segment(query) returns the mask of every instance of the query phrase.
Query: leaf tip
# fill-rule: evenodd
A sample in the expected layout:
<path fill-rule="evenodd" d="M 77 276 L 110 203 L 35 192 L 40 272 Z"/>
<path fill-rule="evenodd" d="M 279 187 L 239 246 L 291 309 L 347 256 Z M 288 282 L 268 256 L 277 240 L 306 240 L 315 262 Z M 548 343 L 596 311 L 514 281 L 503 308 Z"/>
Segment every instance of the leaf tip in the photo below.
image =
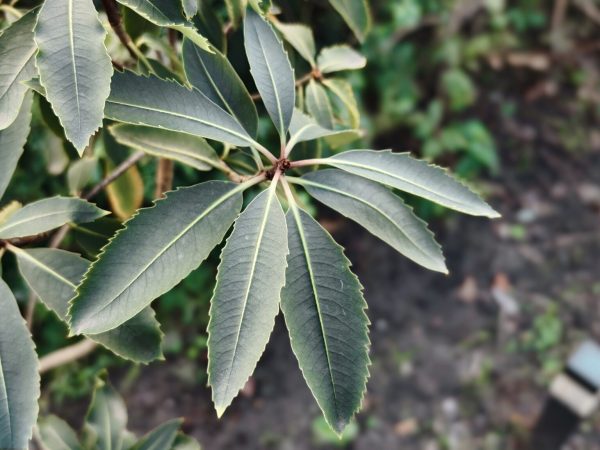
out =
<path fill-rule="evenodd" d="M 215 404 L 215 409 L 217 416 L 218 419 L 220 419 L 223 415 L 225 411 L 227 408 L 227 406 L 220 406 Z"/>

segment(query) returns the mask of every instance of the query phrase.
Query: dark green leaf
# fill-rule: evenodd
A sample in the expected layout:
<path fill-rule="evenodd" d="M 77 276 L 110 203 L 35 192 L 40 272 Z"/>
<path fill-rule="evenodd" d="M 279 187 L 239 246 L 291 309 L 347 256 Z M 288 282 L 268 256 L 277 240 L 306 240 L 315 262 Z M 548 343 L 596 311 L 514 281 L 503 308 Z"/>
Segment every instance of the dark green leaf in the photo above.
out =
<path fill-rule="evenodd" d="M 174 419 L 161 425 L 149 433 L 133 446 L 131 450 L 170 450 L 173 446 L 179 430 L 184 420 L 179 419 Z"/>

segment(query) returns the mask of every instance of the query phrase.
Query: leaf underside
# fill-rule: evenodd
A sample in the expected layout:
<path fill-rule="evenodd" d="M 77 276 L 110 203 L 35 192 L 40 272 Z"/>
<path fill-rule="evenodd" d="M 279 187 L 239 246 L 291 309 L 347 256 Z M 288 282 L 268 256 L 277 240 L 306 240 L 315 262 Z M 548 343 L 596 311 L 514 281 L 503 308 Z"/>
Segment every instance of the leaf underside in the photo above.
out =
<path fill-rule="evenodd" d="M 0 449 L 26 449 L 38 414 L 38 400 L 40 393 L 40 378 L 38 372 L 38 362 L 34 344 L 30 334 L 18 308 L 16 300 L 6 283 L 0 279 L 0 424 Z"/>
<path fill-rule="evenodd" d="M 41 249 L 19 249 L 15 251 L 20 272 L 29 286 L 46 306 L 57 314 L 60 319 L 66 322 L 69 302 L 75 294 L 75 290 L 90 266 L 90 262 L 76 254 L 57 249 Z M 117 354 L 127 359 L 142 363 L 147 363 L 162 357 L 161 345 L 162 335 L 159 324 L 151 307 L 147 308 L 131 319 L 115 329 L 104 333 L 90 336 L 90 338 Z"/>
<path fill-rule="evenodd" d="M 104 249 L 97 262 L 93 264 L 78 289 L 70 310 L 72 332 L 78 334 L 98 334 L 115 328 L 137 314 L 157 298 L 170 290 L 206 259 L 213 248 L 221 241 L 240 210 L 242 203 L 242 188 L 230 182 L 211 181 L 170 192 L 165 199 L 158 200 L 153 207 L 140 210 L 115 236 Z"/>
<path fill-rule="evenodd" d="M 279 307 L 281 289 L 284 285 L 287 249 L 287 236 L 285 216 L 272 186 L 255 198 L 237 220 L 234 229 L 223 250 L 214 294 L 211 300 L 208 347 L 209 357 L 208 380 L 213 392 L 213 401 L 219 417 L 224 412 L 252 373 L 269 339 Z"/>
<path fill-rule="evenodd" d="M 286 284 L 282 292 L 281 307 L 290 336 L 291 344 L 305 379 L 330 426 L 340 434 L 361 404 L 366 387 L 369 361 L 368 352 L 368 320 L 365 313 L 366 305 L 362 293 L 362 288 L 356 276 L 350 271 L 349 262 L 344 255 L 342 249 L 322 227 L 306 212 L 293 206 L 287 214 L 289 250 Z"/>
<path fill-rule="evenodd" d="M 65 134 L 81 154 L 88 144 L 90 138 L 102 124 L 104 105 L 110 90 L 110 82 L 113 71 L 111 60 L 104 45 L 106 32 L 99 21 L 92 0 L 46 0 L 41 8 L 35 30 L 35 40 L 39 49 L 36 59 L 41 84 L 45 87 L 47 98 L 65 130 Z"/>

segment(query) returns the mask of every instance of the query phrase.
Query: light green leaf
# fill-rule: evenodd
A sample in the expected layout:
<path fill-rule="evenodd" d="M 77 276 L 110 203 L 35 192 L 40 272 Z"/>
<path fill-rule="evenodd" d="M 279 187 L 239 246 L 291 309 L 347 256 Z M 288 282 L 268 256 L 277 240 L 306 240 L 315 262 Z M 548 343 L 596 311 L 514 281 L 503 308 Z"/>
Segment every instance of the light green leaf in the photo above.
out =
<path fill-rule="evenodd" d="M 217 50 L 210 54 L 201 50 L 190 41 L 185 40 L 183 47 L 183 56 L 185 73 L 189 82 L 216 104 L 235 118 L 243 126 L 250 136 L 255 137 L 257 132 L 258 122 L 258 117 L 255 105 L 244 84 L 226 57 Z"/>
<path fill-rule="evenodd" d="M 28 448 L 28 442 L 32 435 L 32 430 L 38 416 L 38 399 L 40 395 L 40 378 L 38 372 L 38 362 L 34 344 L 25 322 L 20 313 L 16 300 L 6 283 L 0 278 L 0 428 L 0 449 L 15 449 L 19 450 Z"/>
<path fill-rule="evenodd" d="M 0 130 L 7 128 L 18 116 L 26 93 L 28 89 L 22 82 L 27 81 L 36 75 L 34 56 L 37 49 L 33 36 L 33 29 L 35 25 L 37 16 L 37 9 L 34 9 L 13 24 L 0 35 L 0 59 L 2 66 L 0 73 Z"/>
<path fill-rule="evenodd" d="M 366 0 L 329 0 L 331 4 L 343 18 L 360 42 L 363 42 L 371 28 L 372 22 L 370 9 Z"/>
<path fill-rule="evenodd" d="M 323 79 L 322 83 L 327 88 L 337 97 L 347 110 L 350 119 L 349 124 L 352 128 L 360 128 L 360 115 L 356 99 L 351 85 L 345 80 L 334 78 L 330 78 L 328 79 Z"/>
<path fill-rule="evenodd" d="M 199 1 L 202 1 L 200 0 L 181 0 L 183 10 L 185 15 L 188 20 L 190 20 L 198 13 L 199 7 Z"/>
<path fill-rule="evenodd" d="M 20 272 L 31 289 L 49 309 L 55 312 L 60 319 L 66 322 L 69 304 L 69 300 L 74 297 L 76 288 L 89 268 L 90 262 L 76 254 L 57 249 L 22 249 L 11 247 L 16 256 Z M 162 335 L 159 324 L 154 317 L 154 311 L 149 307 L 116 329 L 100 334 L 90 336 L 91 339 L 104 346 L 121 357 L 141 363 L 146 363 L 162 357 L 161 345 Z"/>
<path fill-rule="evenodd" d="M 98 167 L 98 159 L 92 156 L 90 157 L 87 156 L 73 162 L 70 166 L 67 172 L 67 183 L 71 195 L 78 195 L 93 179 L 96 174 Z"/>
<path fill-rule="evenodd" d="M 198 90 L 191 90 L 172 81 L 167 81 L 154 77 L 138 76 L 131 72 L 114 73 L 111 94 L 107 101 L 105 112 L 106 117 L 115 120 L 128 123 L 167 129 L 186 133 L 229 143 L 233 145 L 245 147 L 255 144 L 253 140 L 235 118 L 230 115 Z"/>
<path fill-rule="evenodd" d="M 82 447 L 74 431 L 66 422 L 54 415 L 49 416 L 44 418 L 40 418 L 38 422 L 39 435 L 43 450 L 82 450 Z"/>
<path fill-rule="evenodd" d="M 276 20 L 271 21 L 287 42 L 308 62 L 309 62 L 312 67 L 316 66 L 315 58 L 316 48 L 312 30 L 308 26 L 301 24 L 286 24 Z"/>
<path fill-rule="evenodd" d="M 247 4 L 247 0 L 225 0 L 226 7 L 228 15 L 233 27 L 236 28 L 241 22 L 245 15 Z"/>
<path fill-rule="evenodd" d="M 117 0 L 118 2 L 131 9 L 144 18 L 158 26 L 171 28 L 182 33 L 186 37 L 193 41 L 197 45 L 210 53 L 211 51 L 208 40 L 197 32 L 193 25 L 186 20 L 181 11 L 180 5 L 177 0 Z"/>
<path fill-rule="evenodd" d="M 57 228 L 67 223 L 83 223 L 92 221 L 109 213 L 84 200 L 77 198 L 56 197 L 40 200 L 25 206 L 14 214 L 5 222 L 0 227 L 0 239 L 8 239 L 20 237 L 31 236 Z"/>
<path fill-rule="evenodd" d="M 362 288 L 356 276 L 350 271 L 349 262 L 343 254 L 343 250 L 319 224 L 306 212 L 293 204 L 287 214 L 289 253 L 285 287 L 282 292 L 281 307 L 290 336 L 291 344 L 305 379 L 330 426 L 340 434 L 360 406 L 365 391 L 369 365 L 368 348 L 368 320 L 365 313 L 366 305 L 362 293 Z"/>
<path fill-rule="evenodd" d="M 201 171 L 208 171 L 221 165 L 220 160 L 213 148 L 203 138 L 182 133 L 148 127 L 125 124 L 118 124 L 110 127 L 109 131 L 119 143 L 161 158 L 171 159 L 193 167 Z"/>
<path fill-rule="evenodd" d="M 45 87 L 48 100 L 64 128 L 67 139 L 73 143 L 80 155 L 87 146 L 91 137 L 102 124 L 104 105 L 110 91 L 110 81 L 113 71 L 111 60 L 104 45 L 104 39 L 107 33 L 100 23 L 92 0 L 46 0 L 40 10 L 35 31 L 35 40 L 39 49 L 36 59 L 41 84 Z"/>
<path fill-rule="evenodd" d="M 212 397 L 219 418 L 252 374 L 261 355 L 265 348 L 274 325 L 274 320 L 279 308 L 280 292 L 284 284 L 287 251 L 287 242 L 285 216 L 276 195 L 276 182 L 270 188 L 257 196 L 240 216 L 222 252 L 214 295 L 211 299 L 208 346 L 208 383 L 212 389 Z"/>
<path fill-rule="evenodd" d="M 93 444 L 89 446 L 95 450 L 122 450 L 124 441 L 127 435 L 126 427 L 128 418 L 125 404 L 122 398 L 119 394 L 104 378 L 97 378 L 95 388 L 84 426 L 84 430 Z"/>
<path fill-rule="evenodd" d="M 173 446 L 179 430 L 184 420 L 179 419 L 174 419 L 163 424 L 150 432 L 134 445 L 131 450 L 170 450 Z"/>
<path fill-rule="evenodd" d="M 22 204 L 19 202 L 14 200 L 9 203 L 1 208 L 0 209 L 0 224 L 2 224 L 7 221 L 9 217 L 22 208 Z"/>
<path fill-rule="evenodd" d="M 331 137 L 335 136 L 342 137 L 345 139 L 355 139 L 361 135 L 361 130 L 334 130 L 323 128 L 310 117 L 305 114 L 300 110 L 295 108 L 294 113 L 290 127 L 290 139 L 287 146 L 287 152 L 288 154 L 295 145 L 300 142 L 308 141 L 325 137 Z"/>
<path fill-rule="evenodd" d="M 306 88 L 306 106 L 309 113 L 322 127 L 329 129 L 333 129 L 334 123 L 333 111 L 327 93 L 321 84 L 312 79 L 311 79 Z"/>
<path fill-rule="evenodd" d="M 338 168 L 426 199 L 447 207 L 467 214 L 493 218 L 500 216 L 488 205 L 476 194 L 441 168 L 413 158 L 407 153 L 393 153 L 389 150 L 380 151 L 368 150 L 351 150 L 323 160 L 324 164 L 332 165 Z"/>
<path fill-rule="evenodd" d="M 366 58 L 351 47 L 347 45 L 337 45 L 335 46 L 327 47 L 322 49 L 317 59 L 317 64 L 319 69 L 323 74 L 341 71 L 361 69 L 365 67 L 367 61 Z"/>
<path fill-rule="evenodd" d="M 373 181 L 335 169 L 327 169 L 309 173 L 294 181 L 304 186 L 309 194 L 326 205 L 358 223 L 408 258 L 431 270 L 447 273 L 441 248 L 436 242 L 433 235 L 427 228 L 427 224 L 415 216 L 411 208 L 405 205 L 401 198 L 392 193 L 389 189 Z"/>
<path fill-rule="evenodd" d="M 250 66 L 252 75 L 263 102 L 283 141 L 286 135 L 292 116 L 295 103 L 295 84 L 294 73 L 282 43 L 278 38 L 270 24 L 264 20 L 261 16 L 249 8 L 244 21 L 244 40 L 246 52 Z"/>
<path fill-rule="evenodd" d="M 8 128 L 0 130 L 0 199 L 1 199 L 9 183 L 16 168 L 23 151 L 30 129 L 32 100 L 33 94 L 27 93 L 24 98 L 18 115 Z"/>
<path fill-rule="evenodd" d="M 239 186 L 228 182 L 211 181 L 186 188 L 182 188 L 167 194 L 166 198 L 157 201 L 153 207 L 142 209 L 115 236 L 104 249 L 98 261 L 94 263 L 77 291 L 70 310 L 72 333 L 98 334 L 115 328 L 141 311 L 156 298 L 170 290 L 206 259 L 211 251 L 223 238 L 242 207 L 242 192 L 249 184 Z M 107 279 L 111 280 L 110 284 L 105 283 Z"/>

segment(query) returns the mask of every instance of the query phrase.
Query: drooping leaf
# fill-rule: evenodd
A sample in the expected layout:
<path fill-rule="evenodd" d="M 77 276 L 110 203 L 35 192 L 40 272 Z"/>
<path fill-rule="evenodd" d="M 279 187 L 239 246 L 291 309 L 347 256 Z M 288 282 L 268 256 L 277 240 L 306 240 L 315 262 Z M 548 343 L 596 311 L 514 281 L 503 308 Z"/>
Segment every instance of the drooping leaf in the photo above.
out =
<path fill-rule="evenodd" d="M 135 315 L 147 306 L 156 298 L 170 290 L 200 264 L 223 238 L 241 208 L 243 189 L 249 185 L 237 185 L 226 182 L 211 181 L 168 193 L 166 198 L 157 201 L 153 207 L 140 210 L 116 235 L 93 265 L 78 289 L 70 310 L 72 333 L 96 334 L 113 329 Z M 111 280 L 110 284 L 105 283 L 107 279 Z"/>
<path fill-rule="evenodd" d="M 179 430 L 184 420 L 179 419 L 174 419 L 163 424 L 150 432 L 136 443 L 131 450 L 170 450 L 173 446 Z"/>
<path fill-rule="evenodd" d="M 360 128 L 360 115 L 356 99 L 351 85 L 345 80 L 334 78 L 329 78 L 322 81 L 323 85 L 331 91 L 340 101 L 345 107 L 348 113 L 349 119 L 349 126 L 352 128 Z"/>
<path fill-rule="evenodd" d="M 306 212 L 293 204 L 286 216 L 288 229 L 289 251 L 286 284 L 282 292 L 281 307 L 290 336 L 291 344 L 305 379 L 330 426 L 340 434 L 360 406 L 365 391 L 369 365 L 368 348 L 368 320 L 365 313 L 366 305 L 362 293 L 362 287 L 354 274 L 350 271 L 349 262 L 343 254 L 343 250 L 319 224 Z"/>
<path fill-rule="evenodd" d="M 37 48 L 33 36 L 33 29 L 35 25 L 37 16 L 37 8 L 26 14 L 20 19 L 14 23 L 0 35 L 0 59 L 2 66 L 0 73 L 0 131 L 6 128 L 18 117 L 26 93 L 28 89 L 22 82 L 31 79 L 36 73 L 34 57 Z"/>
<path fill-rule="evenodd" d="M 351 47 L 347 45 L 335 45 L 337 46 L 327 47 L 322 49 L 317 59 L 317 63 L 319 70 L 323 73 L 329 73 L 348 70 L 354 70 L 364 68 L 366 64 L 366 58 Z"/>
<path fill-rule="evenodd" d="M 181 0 L 183 10 L 185 15 L 188 20 L 190 20 L 198 13 L 199 5 L 199 1 L 201 0 Z"/>
<path fill-rule="evenodd" d="M 199 34 L 192 24 L 186 20 L 182 13 L 178 0 L 117 0 L 118 2 L 131 9 L 147 20 L 158 26 L 171 28 L 180 32 L 200 47 L 209 52 L 211 51 L 208 40 L 203 35 Z"/>
<path fill-rule="evenodd" d="M 155 128 L 125 124 L 118 124 L 110 127 L 110 132 L 119 143 L 161 158 L 168 158 L 190 166 L 202 171 L 208 171 L 220 165 L 220 160 L 213 148 L 203 138 L 186 134 Z"/>
<path fill-rule="evenodd" d="M 67 139 L 73 143 L 80 155 L 89 143 L 90 138 L 102 124 L 104 105 L 110 91 L 110 81 L 113 71 L 111 60 L 103 43 L 106 33 L 99 20 L 92 0 L 46 0 L 40 10 L 35 32 L 35 40 L 39 49 L 36 59 L 41 84 L 46 88 L 46 96 L 64 129 Z"/>
<path fill-rule="evenodd" d="M 34 344 L 25 322 L 20 313 L 16 300 L 6 283 L 0 278 L 0 431 L 0 449 L 26 449 L 38 414 L 38 399 L 40 395 L 40 378 L 38 372 L 38 362 Z"/>
<path fill-rule="evenodd" d="M 40 200 L 25 206 L 23 208 L 11 215 L 9 219 L 0 226 L 0 239 L 8 239 L 20 237 L 31 236 L 57 228 L 67 223 L 83 223 L 92 221 L 109 213 L 84 200 L 77 198 L 56 197 Z"/>
<path fill-rule="evenodd" d="M 173 130 L 229 143 L 233 145 L 244 147 L 254 145 L 253 140 L 235 118 L 230 115 L 198 90 L 189 90 L 175 82 L 162 80 L 155 77 L 138 76 L 131 72 L 114 73 L 111 93 L 107 101 L 105 112 L 106 117 L 123 122 Z"/>
<path fill-rule="evenodd" d="M 360 130 L 335 130 L 327 129 L 322 127 L 310 117 L 305 114 L 300 110 L 296 108 L 290 126 L 290 138 L 286 149 L 291 150 L 297 143 L 327 137 L 331 137 L 335 136 L 344 137 L 350 139 L 354 139 L 361 134 Z"/>
<path fill-rule="evenodd" d="M 318 124 L 325 128 L 330 129 L 334 129 L 334 120 L 332 107 L 326 91 L 321 84 L 312 79 L 311 79 L 306 88 L 306 96 L 305 100 L 307 109 L 311 116 L 314 117 Z"/>
<path fill-rule="evenodd" d="M 206 1 L 200 1 L 199 11 L 197 15 L 194 19 L 194 24 L 199 31 L 209 40 L 212 46 L 224 54 L 226 53 L 227 45 L 226 35 L 223 31 L 224 26 L 222 20 L 217 14 L 211 3 Z"/>
<path fill-rule="evenodd" d="M 287 24 L 274 20 L 273 23 L 277 29 L 283 36 L 286 41 L 313 67 L 316 67 L 315 57 L 316 51 L 316 47 L 312 30 L 308 26 L 301 24 Z"/>
<path fill-rule="evenodd" d="M 183 56 L 185 72 L 189 82 L 216 104 L 235 118 L 243 126 L 250 136 L 255 137 L 258 125 L 258 117 L 255 105 L 246 87 L 226 57 L 217 50 L 210 54 L 201 50 L 190 41 L 186 40 L 183 45 Z"/>
<path fill-rule="evenodd" d="M 126 407 L 122 398 L 116 390 L 109 384 L 104 375 L 97 379 L 91 403 L 86 418 L 84 426 L 84 431 L 87 435 L 87 441 L 91 441 L 89 447 L 95 450 L 122 450 L 124 441 L 127 435 L 126 429 L 128 417 Z"/>
<path fill-rule="evenodd" d="M 343 18 L 360 42 L 363 42 L 371 28 L 371 22 L 372 22 L 370 9 L 366 0 L 329 0 L 330 3 Z"/>
<path fill-rule="evenodd" d="M 266 108 L 282 139 L 285 138 L 292 116 L 295 103 L 295 86 L 294 73 L 282 43 L 278 38 L 270 24 L 264 20 L 261 16 L 249 8 L 244 19 L 244 43 L 253 78 Z"/>
<path fill-rule="evenodd" d="M 15 253 L 20 271 L 29 286 L 46 306 L 57 314 L 60 319 L 66 322 L 69 304 L 69 300 L 73 298 L 77 286 L 90 266 L 90 262 L 76 254 L 57 249 L 19 249 L 12 246 L 11 250 Z M 161 343 L 162 335 L 159 324 L 155 319 L 154 311 L 149 307 L 116 329 L 100 334 L 88 336 L 93 340 L 104 346 L 113 352 L 127 359 L 142 363 L 146 363 L 162 357 Z"/>
<path fill-rule="evenodd" d="M 30 129 L 31 115 L 32 97 L 32 93 L 27 93 L 24 98 L 18 115 L 14 121 L 6 128 L 0 130 L 0 199 L 1 199 L 11 179 L 24 148 Z"/>
<path fill-rule="evenodd" d="M 442 252 L 433 235 L 427 228 L 426 223 L 416 217 L 410 208 L 404 204 L 401 198 L 392 193 L 389 189 L 377 183 L 349 173 L 334 169 L 327 169 L 309 173 L 303 176 L 299 183 L 304 186 L 310 195 L 326 205 L 358 223 L 408 258 L 431 270 L 447 273 Z"/>
<path fill-rule="evenodd" d="M 323 161 L 324 164 L 331 165 L 343 170 L 427 199 L 447 207 L 470 215 L 492 217 L 499 217 L 499 214 L 483 201 L 480 197 L 441 168 L 413 158 L 407 153 L 393 153 L 389 150 L 380 151 L 368 150 L 354 150 L 340 153 Z"/>
<path fill-rule="evenodd" d="M 219 418 L 231 403 L 252 373 L 269 339 L 279 307 L 280 291 L 284 284 L 287 250 L 287 233 L 284 213 L 276 196 L 276 182 L 270 188 L 258 195 L 236 221 L 233 231 L 222 252 L 214 295 L 211 299 L 208 346 L 208 383 L 212 389 L 212 397 Z"/>
<path fill-rule="evenodd" d="M 44 450 L 82 450 L 82 447 L 74 430 L 64 421 L 58 417 L 53 415 L 38 420 L 39 437 Z"/>

